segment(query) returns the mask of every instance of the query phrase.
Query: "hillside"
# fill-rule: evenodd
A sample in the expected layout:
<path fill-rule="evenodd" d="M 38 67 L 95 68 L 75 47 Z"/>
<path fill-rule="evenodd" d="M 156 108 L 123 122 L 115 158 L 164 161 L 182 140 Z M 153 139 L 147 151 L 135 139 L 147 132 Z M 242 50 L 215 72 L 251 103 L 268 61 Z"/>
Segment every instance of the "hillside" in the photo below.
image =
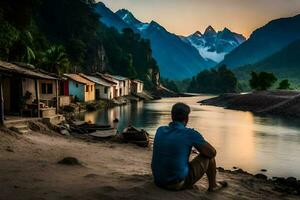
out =
<path fill-rule="evenodd" d="M 2 0 L 0 11 L 0 60 L 4 60 L 10 62 L 22 62 L 32 64 L 47 71 L 59 74 L 73 72 L 84 72 L 88 73 L 99 72 L 107 72 L 132 78 L 137 78 L 144 81 L 146 89 L 152 89 L 156 85 L 159 78 L 159 70 L 153 55 L 149 42 L 141 37 L 130 29 L 121 33 L 114 29 L 108 27 L 99 21 L 100 16 L 102 20 L 112 23 L 121 28 L 126 28 L 127 24 L 122 21 L 119 17 L 105 9 L 104 4 L 100 3 L 95 6 L 94 1 L 68 0 L 30 0 L 26 1 L 18 0 L 13 1 L 7 0 Z M 105 15 L 101 16 L 97 15 L 100 11 Z"/>
<path fill-rule="evenodd" d="M 142 22 L 136 18 L 131 12 L 125 9 L 118 10 L 116 13 L 113 12 L 102 3 L 98 3 L 96 6 L 96 12 L 101 16 L 100 21 L 106 25 L 110 27 L 114 27 L 121 33 L 123 28 L 130 28 L 136 33 L 140 34 L 144 38 L 150 40 L 151 47 L 153 51 L 153 55 L 157 62 L 160 68 L 161 76 L 166 78 L 177 79 L 182 79 L 191 77 L 200 71 L 204 69 L 210 68 L 216 64 L 215 62 L 209 59 L 205 59 L 201 56 L 196 48 L 188 43 L 184 42 L 180 37 L 172 33 L 171 33 L 162 26 L 153 20 L 149 23 Z M 119 22 L 123 20 L 123 23 Z"/>
<path fill-rule="evenodd" d="M 299 39 L 300 39 L 300 15 L 298 15 L 293 17 L 274 20 L 262 27 L 253 32 L 249 39 L 230 53 L 231 54 L 226 55 L 224 60 L 220 64 L 225 64 L 229 67 L 233 68 L 241 66 L 258 62 L 267 57 L 277 52 L 291 43 Z"/>
<path fill-rule="evenodd" d="M 246 81 L 250 79 L 250 73 L 253 71 L 263 71 L 272 72 L 280 79 L 288 79 L 292 82 L 294 86 L 299 87 L 300 85 L 300 39 L 299 41 L 294 42 L 278 52 L 268 57 L 263 60 L 252 65 L 248 65 L 240 67 L 234 70 L 234 72 L 238 78 L 238 79 L 242 81 Z"/>

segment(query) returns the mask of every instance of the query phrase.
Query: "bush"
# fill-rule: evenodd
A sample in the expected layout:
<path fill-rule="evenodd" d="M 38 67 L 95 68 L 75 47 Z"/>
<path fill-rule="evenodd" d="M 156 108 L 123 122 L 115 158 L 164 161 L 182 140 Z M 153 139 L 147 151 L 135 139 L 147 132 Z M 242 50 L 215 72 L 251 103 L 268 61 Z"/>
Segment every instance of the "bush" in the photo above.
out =
<path fill-rule="evenodd" d="M 252 72 L 251 75 L 251 79 L 249 81 L 250 87 L 255 90 L 259 91 L 263 91 L 269 89 L 277 80 L 277 79 L 273 73 L 263 72 L 258 73 L 254 72 Z"/>
<path fill-rule="evenodd" d="M 279 85 L 278 89 L 283 90 L 291 89 L 290 86 L 289 80 L 285 79 L 286 80 L 282 80 L 279 84 Z"/>

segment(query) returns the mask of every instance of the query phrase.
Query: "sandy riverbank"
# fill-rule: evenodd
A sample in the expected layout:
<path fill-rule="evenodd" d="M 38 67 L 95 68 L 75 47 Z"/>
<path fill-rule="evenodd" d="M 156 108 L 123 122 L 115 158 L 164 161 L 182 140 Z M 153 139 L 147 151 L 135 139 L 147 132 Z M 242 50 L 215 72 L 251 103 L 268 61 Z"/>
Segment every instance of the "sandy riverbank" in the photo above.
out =
<path fill-rule="evenodd" d="M 221 95 L 217 97 L 201 101 L 199 103 L 206 105 L 218 106 L 223 107 L 229 109 L 246 111 L 250 111 L 254 113 L 261 114 L 267 114 L 300 118 L 300 92 L 292 91 L 265 91 L 261 92 L 257 92 L 246 94 L 227 94 Z"/>
<path fill-rule="evenodd" d="M 219 172 L 218 176 L 220 180 L 227 180 L 229 183 L 229 187 L 216 193 L 210 193 L 206 192 L 207 185 L 206 178 L 197 183 L 198 189 L 176 192 L 165 191 L 156 187 L 153 183 L 150 168 L 151 150 L 141 148 L 127 144 L 120 144 L 108 142 L 99 142 L 85 141 L 68 137 L 63 137 L 59 135 L 49 135 L 34 132 L 26 135 L 17 135 L 1 131 L 0 136 L 0 183 L 1 187 L 0 200 L 11 200 L 18 199 L 22 200 L 47 199 L 140 199 L 150 199 L 154 200 L 169 199 L 179 200 L 182 199 L 274 199 L 299 199 L 299 196 L 287 195 L 273 191 L 274 185 L 273 183 L 255 178 L 251 175 L 238 173 L 226 172 Z M 81 166 L 65 166 L 56 163 L 66 156 L 76 157 L 82 164 Z"/>

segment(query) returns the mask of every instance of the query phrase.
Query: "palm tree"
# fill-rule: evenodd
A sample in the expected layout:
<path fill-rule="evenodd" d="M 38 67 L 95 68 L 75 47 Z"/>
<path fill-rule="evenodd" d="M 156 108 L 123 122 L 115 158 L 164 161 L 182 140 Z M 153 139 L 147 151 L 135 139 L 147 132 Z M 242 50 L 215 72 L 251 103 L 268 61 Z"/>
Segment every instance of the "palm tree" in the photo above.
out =
<path fill-rule="evenodd" d="M 59 75 L 62 73 L 66 72 L 68 70 L 70 63 L 67 55 L 63 46 L 59 45 L 61 46 L 52 46 L 47 50 L 43 53 L 42 58 L 42 64 L 46 69 L 47 71 L 58 74 Z"/>
<path fill-rule="evenodd" d="M 25 47 L 24 52 L 25 50 L 24 55 L 22 59 L 23 62 L 31 63 L 36 57 L 34 52 L 31 46 L 33 46 L 33 39 L 32 34 L 28 31 L 26 31 L 23 37 L 24 47 L 24 49 Z"/>

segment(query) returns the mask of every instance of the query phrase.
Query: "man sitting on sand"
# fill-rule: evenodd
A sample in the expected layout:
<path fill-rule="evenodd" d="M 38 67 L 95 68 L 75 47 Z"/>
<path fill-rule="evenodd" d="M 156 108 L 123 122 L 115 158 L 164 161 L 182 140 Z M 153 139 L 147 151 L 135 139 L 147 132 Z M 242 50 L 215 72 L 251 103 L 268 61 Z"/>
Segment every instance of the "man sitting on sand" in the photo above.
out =
<path fill-rule="evenodd" d="M 187 128 L 186 126 L 189 120 L 190 108 L 188 105 L 181 103 L 176 103 L 172 109 L 172 122 L 167 126 L 163 126 L 157 129 L 153 147 L 152 168 L 155 184 L 160 187 L 171 190 L 179 190 L 193 188 L 193 185 L 206 174 L 208 178 L 209 186 L 208 191 L 215 191 L 227 186 L 227 182 L 216 182 L 216 162 L 215 160 L 216 152 L 215 148 L 206 141 L 200 133 L 193 129 Z M 190 162 L 189 159 L 193 146 L 201 153 Z"/>

